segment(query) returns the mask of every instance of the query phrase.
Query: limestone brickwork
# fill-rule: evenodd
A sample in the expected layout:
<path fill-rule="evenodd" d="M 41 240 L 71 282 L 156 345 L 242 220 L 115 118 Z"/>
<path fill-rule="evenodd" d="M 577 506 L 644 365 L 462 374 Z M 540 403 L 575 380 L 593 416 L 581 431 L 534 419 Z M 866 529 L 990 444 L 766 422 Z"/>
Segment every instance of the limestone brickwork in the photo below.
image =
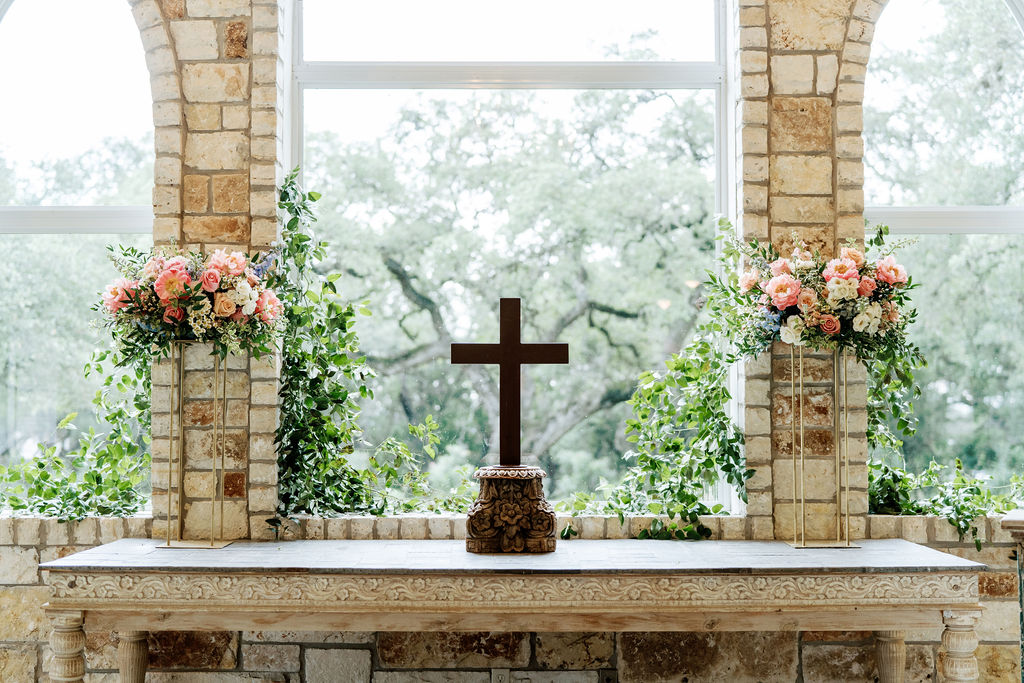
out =
<path fill-rule="evenodd" d="M 769 242 L 788 255 L 796 239 L 830 257 L 849 239 L 864 243 L 862 114 L 863 84 L 874 26 L 884 5 L 871 0 L 738 0 L 738 113 L 740 144 L 738 210 L 743 238 Z M 770 353 L 747 364 L 744 410 L 748 463 L 757 472 L 750 483 L 748 513 L 754 538 L 793 538 L 792 407 L 790 348 L 779 343 Z M 831 431 L 836 409 L 831 389 L 833 365 L 829 355 L 804 354 L 804 410 L 808 539 L 834 537 L 836 528 L 835 451 Z M 863 368 L 852 364 L 849 368 L 851 538 L 866 534 L 867 509 L 866 380 Z"/>
<path fill-rule="evenodd" d="M 173 243 L 205 249 L 227 248 L 251 253 L 268 248 L 279 235 L 275 217 L 276 185 L 281 177 L 278 153 L 280 111 L 278 50 L 281 10 L 275 0 L 129 0 L 142 37 L 151 76 L 155 133 L 154 243 Z M 234 357 L 227 360 L 226 453 L 224 535 L 244 539 L 253 527 L 264 530 L 262 520 L 275 513 L 277 498 L 273 436 L 277 423 L 277 360 Z M 208 471 L 213 439 L 213 362 L 209 347 L 193 347 L 186 353 L 183 413 L 185 426 L 184 526 L 186 539 L 207 535 L 210 527 L 212 479 Z M 170 423 L 173 410 L 170 395 L 171 365 L 166 360 L 153 368 L 153 496 L 157 535 L 164 534 L 169 482 Z M 176 508 L 176 487 L 170 500 Z"/>

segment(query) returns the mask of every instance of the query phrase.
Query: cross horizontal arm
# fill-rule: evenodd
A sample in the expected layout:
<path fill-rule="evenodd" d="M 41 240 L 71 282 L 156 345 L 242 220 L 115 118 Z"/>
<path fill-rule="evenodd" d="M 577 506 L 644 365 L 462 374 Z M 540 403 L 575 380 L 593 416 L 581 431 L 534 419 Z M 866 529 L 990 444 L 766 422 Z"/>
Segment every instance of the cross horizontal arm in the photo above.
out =
<path fill-rule="evenodd" d="M 500 344 L 451 343 L 451 364 L 495 364 L 499 363 L 501 356 Z"/>
<path fill-rule="evenodd" d="M 520 359 L 522 364 L 567 364 L 569 361 L 569 355 L 568 344 L 562 343 L 529 343 L 520 346 Z"/>

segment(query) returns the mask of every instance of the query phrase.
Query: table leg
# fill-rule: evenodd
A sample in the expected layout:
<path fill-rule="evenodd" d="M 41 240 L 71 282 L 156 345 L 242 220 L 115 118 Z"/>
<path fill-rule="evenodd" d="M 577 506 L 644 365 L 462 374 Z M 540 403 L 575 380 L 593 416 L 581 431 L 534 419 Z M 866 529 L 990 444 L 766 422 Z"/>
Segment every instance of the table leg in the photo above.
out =
<path fill-rule="evenodd" d="M 979 666 L 975 655 L 978 642 L 975 627 L 981 615 L 980 611 L 943 610 L 943 619 L 945 629 L 942 635 L 942 645 L 945 651 L 941 666 L 945 681 L 951 683 L 967 683 L 979 680 Z"/>
<path fill-rule="evenodd" d="M 906 665 L 906 648 L 904 640 L 904 631 L 876 631 L 874 635 L 875 639 L 877 668 L 879 676 L 879 683 L 903 683 Z"/>
<path fill-rule="evenodd" d="M 47 613 L 52 625 L 50 644 L 53 654 L 49 674 L 49 679 L 55 683 L 82 683 L 85 672 L 85 659 L 84 652 L 86 641 L 83 625 L 83 613 L 79 611 L 53 611 Z"/>
<path fill-rule="evenodd" d="M 118 660 L 120 675 L 121 683 L 144 683 L 148 661 L 148 649 L 147 645 L 148 633 L 143 631 L 121 631 L 117 632 L 118 640 Z"/>

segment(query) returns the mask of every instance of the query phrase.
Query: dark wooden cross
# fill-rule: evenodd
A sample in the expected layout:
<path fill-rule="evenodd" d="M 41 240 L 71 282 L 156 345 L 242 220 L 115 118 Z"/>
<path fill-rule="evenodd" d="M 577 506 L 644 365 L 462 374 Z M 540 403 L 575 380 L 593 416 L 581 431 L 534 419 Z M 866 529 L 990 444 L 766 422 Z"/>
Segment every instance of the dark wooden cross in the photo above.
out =
<path fill-rule="evenodd" d="M 500 298 L 500 332 L 499 343 L 472 344 L 468 343 L 451 343 L 451 364 L 498 364 L 500 369 L 499 400 L 499 446 L 500 466 L 517 467 L 521 465 L 521 441 L 520 434 L 521 412 L 521 366 L 525 364 L 565 364 L 569 363 L 568 344 L 560 343 L 521 343 L 521 301 L 517 298 Z"/>

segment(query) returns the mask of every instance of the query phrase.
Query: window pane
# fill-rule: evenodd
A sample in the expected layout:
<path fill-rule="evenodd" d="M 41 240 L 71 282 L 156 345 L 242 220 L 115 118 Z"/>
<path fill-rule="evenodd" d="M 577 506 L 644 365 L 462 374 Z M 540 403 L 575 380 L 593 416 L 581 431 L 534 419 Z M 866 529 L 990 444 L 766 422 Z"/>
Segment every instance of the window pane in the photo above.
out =
<path fill-rule="evenodd" d="M 8 256 L 0 261 L 0 375 L 0 463 L 7 464 L 16 456 L 31 457 L 38 441 L 53 441 L 56 423 L 70 412 L 80 412 L 74 424 L 86 430 L 90 424 L 91 401 L 98 386 L 97 377 L 83 378 L 82 368 L 94 350 L 108 345 L 107 331 L 97 327 L 99 313 L 91 310 L 103 287 L 118 274 L 107 258 L 106 245 L 117 242 L 147 248 L 151 245 L 151 237 L 135 235 L 0 235 L 0 249 Z"/>
<path fill-rule="evenodd" d="M 556 0 L 524 0 L 514 3 L 500 4 L 470 0 L 376 0 L 372 2 L 338 2 L 334 0 L 302 0 L 304 57 L 308 61 L 505 60 L 577 61 L 602 60 L 659 60 L 715 61 L 714 1 L 710 0 Z"/>
<path fill-rule="evenodd" d="M 149 205 L 153 181 L 151 100 L 148 75 L 140 36 L 127 3 L 122 0 L 16 0 L 0 22 L 0 90 L 5 95 L 0 111 L 0 205 Z"/>
<path fill-rule="evenodd" d="M 865 88 L 865 192 L 868 205 L 1024 205 L 1024 97 L 1024 35 L 1003 0 L 903 0 L 888 5 L 877 26 Z"/>
<path fill-rule="evenodd" d="M 601 476 L 614 481 L 623 470 L 625 404 L 641 371 L 659 367 L 693 332 L 700 293 L 697 283 L 713 261 L 714 95 L 699 91 L 457 91 L 317 91 L 306 93 L 306 185 L 323 192 L 321 233 L 332 243 L 328 267 L 345 273 L 340 290 L 346 299 L 369 302 L 374 315 L 358 322 L 363 349 L 380 375 L 377 397 L 363 409 L 368 441 L 408 434 L 406 425 L 432 415 L 440 422 L 446 451 L 431 468 L 442 483 L 457 465 L 480 463 L 497 448 L 497 368 L 449 365 L 450 341 L 497 342 L 498 297 L 523 297 L 523 341 L 568 341 L 571 366 L 531 366 L 523 373 L 523 453 L 538 456 L 552 478 L 545 488 L 557 498 L 577 489 L 594 490 Z"/>
<path fill-rule="evenodd" d="M 1024 471 L 1024 300 L 1013 283 L 1019 280 L 1019 255 L 1024 249 L 1024 235 L 942 235 L 920 237 L 918 243 L 901 251 L 901 260 L 921 286 L 913 293 L 918 312 L 910 337 L 921 345 L 929 366 L 917 373 L 924 394 L 915 404 L 920 423 L 916 436 L 906 441 L 905 451 L 909 466 L 922 470 L 932 458 L 947 465 L 960 458 L 967 469 L 990 474 L 1003 485 L 1011 474 Z"/>

